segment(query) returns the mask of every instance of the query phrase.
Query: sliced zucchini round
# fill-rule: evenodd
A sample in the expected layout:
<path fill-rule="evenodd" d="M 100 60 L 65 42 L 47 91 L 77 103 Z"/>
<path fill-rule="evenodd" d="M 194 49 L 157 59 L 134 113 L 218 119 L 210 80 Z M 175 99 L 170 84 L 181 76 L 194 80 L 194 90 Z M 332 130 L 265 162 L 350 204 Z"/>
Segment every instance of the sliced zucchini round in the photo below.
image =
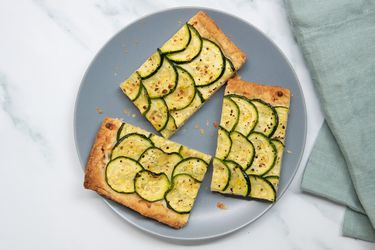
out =
<path fill-rule="evenodd" d="M 223 104 L 220 124 L 224 129 L 228 131 L 232 131 L 234 129 L 238 122 L 239 118 L 239 108 L 238 106 L 230 97 L 224 96 L 223 100 Z"/>
<path fill-rule="evenodd" d="M 271 201 L 275 201 L 276 195 L 276 193 L 271 183 L 265 179 L 261 177 L 252 175 L 249 175 L 249 179 L 251 184 L 251 191 L 249 196 L 252 198 L 266 200 Z"/>
<path fill-rule="evenodd" d="M 223 160 L 227 157 L 231 149 L 232 142 L 230 136 L 229 132 L 224 129 L 225 128 L 219 127 L 218 132 L 217 147 L 216 151 L 215 156 L 220 159 Z"/>
<path fill-rule="evenodd" d="M 195 89 L 194 79 L 192 77 L 187 71 L 180 67 L 176 66 L 176 69 L 178 74 L 178 78 L 177 85 L 174 91 L 172 92 L 168 95 L 164 97 L 164 101 L 165 100 L 169 110 L 180 110 L 188 106 L 193 100 L 194 99 L 196 90 Z"/>
<path fill-rule="evenodd" d="M 140 77 L 144 79 L 149 77 L 156 73 L 161 66 L 162 64 L 163 58 L 160 51 L 158 50 L 150 56 L 138 69 L 137 72 L 139 73 Z"/>
<path fill-rule="evenodd" d="M 213 163 L 213 172 L 211 184 L 211 190 L 214 191 L 222 191 L 226 189 L 229 183 L 230 177 L 231 179 L 231 174 L 229 169 L 225 163 L 221 160 L 217 158 L 214 158 Z"/>
<path fill-rule="evenodd" d="M 150 140 L 150 139 L 145 136 L 141 134 L 134 133 L 130 133 L 123 137 L 117 142 L 113 148 L 111 155 L 111 159 L 114 159 L 120 156 L 123 156 L 128 157 L 132 159 L 137 160 L 144 151 L 148 148 L 153 146 L 153 144 Z"/>
<path fill-rule="evenodd" d="M 131 76 L 120 85 L 120 87 L 124 93 L 128 96 L 131 101 L 133 101 L 140 95 L 141 85 L 141 79 L 140 75 L 136 72 L 134 72 Z"/>
<path fill-rule="evenodd" d="M 231 160 L 237 163 L 238 164 L 245 170 L 252 164 L 254 157 L 254 147 L 252 143 L 245 136 L 238 132 L 235 132 L 235 131 L 230 133 L 230 137 L 232 144 L 231 149 L 227 157 L 226 156 L 226 160 Z"/>
<path fill-rule="evenodd" d="M 193 100 L 186 108 L 179 110 L 174 110 L 176 111 L 171 110 L 170 114 L 172 115 L 176 123 L 177 127 L 181 127 L 184 123 L 191 115 L 197 111 L 197 109 L 201 106 L 202 102 L 202 101 L 199 95 L 198 96 L 198 92 L 197 91 Z"/>
<path fill-rule="evenodd" d="M 261 100 L 252 100 L 252 103 L 256 106 L 258 113 L 258 121 L 254 129 L 255 132 L 259 132 L 262 133 L 268 137 L 271 137 L 276 129 L 276 128 L 278 124 L 278 117 L 276 112 L 274 108 L 269 104 Z"/>
<path fill-rule="evenodd" d="M 234 67 L 232 63 L 229 59 L 226 58 L 225 69 L 223 75 L 217 80 L 213 83 L 207 86 L 201 86 L 197 87 L 197 90 L 201 93 L 204 100 L 208 100 L 216 91 L 226 83 L 226 81 L 234 75 L 235 71 Z"/>
<path fill-rule="evenodd" d="M 185 24 L 182 28 L 175 33 L 160 49 L 162 53 L 168 53 L 180 51 L 184 50 L 188 45 L 190 43 L 191 37 L 190 30 L 187 24 Z"/>
<path fill-rule="evenodd" d="M 236 103 L 239 108 L 239 115 L 238 122 L 235 128 L 234 129 L 242 134 L 246 136 L 251 132 L 256 125 L 258 120 L 258 113 L 256 107 L 250 101 L 245 98 L 241 96 L 233 95 L 229 97 Z"/>
<path fill-rule="evenodd" d="M 142 115 L 145 115 L 149 109 L 150 107 L 150 99 L 146 90 L 144 86 L 142 84 L 140 94 L 133 102 L 140 111 Z"/>
<path fill-rule="evenodd" d="M 279 177 L 277 176 L 268 176 L 264 178 L 271 183 L 276 193 L 277 193 L 279 182 Z"/>
<path fill-rule="evenodd" d="M 122 123 L 122 124 L 119 129 L 117 133 L 117 141 L 128 134 L 135 133 L 144 135 L 147 137 L 148 137 L 152 134 L 142 129 L 131 125 L 127 123 Z"/>
<path fill-rule="evenodd" d="M 278 125 L 272 137 L 274 139 L 281 140 L 279 141 L 283 142 L 285 141 L 287 122 L 289 109 L 287 107 L 277 106 L 275 108 L 278 118 Z"/>
<path fill-rule="evenodd" d="M 200 53 L 195 59 L 188 63 L 181 64 L 179 65 L 189 72 L 193 77 L 195 81 L 196 86 L 206 86 L 214 82 L 221 77 L 224 71 L 225 67 L 225 58 L 220 49 L 215 43 L 206 39 L 202 39 L 202 48 Z"/>
<path fill-rule="evenodd" d="M 203 181 L 204 176 L 207 170 L 208 164 L 203 160 L 199 158 L 191 157 L 183 160 L 178 163 L 175 167 L 172 175 L 175 176 L 179 174 L 188 174 L 198 181 L 200 182 Z"/>
<path fill-rule="evenodd" d="M 190 30 L 191 38 L 189 43 L 187 47 L 183 50 L 182 51 L 168 54 L 167 57 L 171 60 L 177 63 L 182 63 L 191 61 L 198 56 L 202 48 L 202 40 L 198 32 L 194 27 L 189 24 L 188 25 L 188 26 Z"/>
<path fill-rule="evenodd" d="M 271 142 L 274 146 L 277 152 L 276 160 L 275 161 L 274 165 L 271 170 L 270 170 L 264 175 L 267 176 L 280 176 L 282 159 L 283 156 L 284 146 L 280 141 L 276 140 L 271 140 Z"/>
<path fill-rule="evenodd" d="M 167 176 L 163 173 L 157 174 L 151 172 L 147 170 L 142 170 L 136 174 L 134 181 L 135 191 L 140 197 L 147 201 L 153 202 L 158 201 L 163 199 L 165 194 L 170 188 L 170 183 Z"/>
<path fill-rule="evenodd" d="M 160 131 L 161 135 L 165 138 L 169 138 L 172 135 L 177 131 L 177 128 L 176 123 L 174 119 L 170 114 L 168 120 L 168 121 L 164 129 Z"/>
<path fill-rule="evenodd" d="M 105 173 L 105 177 L 106 181 L 110 188 L 117 192 L 122 193 L 134 193 L 134 178 L 137 173 L 142 170 L 142 166 L 138 164 L 135 160 L 125 157 L 120 156 L 112 160 L 107 164 Z"/>
<path fill-rule="evenodd" d="M 186 158 L 197 158 L 201 159 L 207 163 L 207 165 L 209 164 L 211 160 L 211 156 L 195 150 L 189 148 L 182 145 L 179 152 L 181 156 L 185 159 Z"/>
<path fill-rule="evenodd" d="M 174 66 L 168 59 L 164 57 L 161 67 L 150 77 L 142 80 L 142 83 L 146 89 L 149 96 L 152 98 L 164 97 L 173 91 L 176 85 L 178 76 L 176 70 Z"/>
<path fill-rule="evenodd" d="M 143 167 L 145 169 L 157 174 L 162 173 L 166 174 L 166 175 L 170 180 L 175 166 L 182 160 L 182 157 L 177 153 L 166 153 L 160 149 L 155 147 L 151 147 L 146 150 L 140 157 L 138 161 Z"/>
<path fill-rule="evenodd" d="M 179 149 L 183 146 L 179 144 L 165 139 L 159 136 L 152 134 L 150 138 L 153 143 L 154 143 L 155 147 L 157 147 L 161 149 L 165 152 L 167 153 L 171 153 L 176 152 L 174 153 L 179 153 Z"/>
<path fill-rule="evenodd" d="M 230 171 L 230 178 L 229 183 L 225 190 L 223 191 L 226 193 L 243 196 L 244 197 L 248 196 L 249 193 L 251 189 L 249 178 L 245 171 L 236 163 L 232 161 L 225 161 L 226 164 Z"/>
<path fill-rule="evenodd" d="M 156 98 L 158 99 L 151 99 L 151 102 L 150 107 L 145 116 L 151 123 L 157 131 L 160 131 L 164 129 L 167 124 L 169 115 L 167 106 L 164 100 L 160 98 Z"/>
<path fill-rule="evenodd" d="M 271 143 L 270 139 L 263 134 L 256 132 L 252 132 L 248 138 L 254 146 L 255 150 L 255 155 L 254 160 L 251 165 L 247 171 L 248 174 L 257 175 L 262 175 L 268 172 L 274 165 L 276 159 L 277 153 L 275 146 Z"/>
<path fill-rule="evenodd" d="M 188 213 L 191 211 L 199 191 L 200 183 L 192 177 L 187 174 L 180 174 L 173 177 L 172 187 L 170 191 L 166 194 L 165 199 L 169 208 L 170 208 L 176 212 L 181 214 Z"/>

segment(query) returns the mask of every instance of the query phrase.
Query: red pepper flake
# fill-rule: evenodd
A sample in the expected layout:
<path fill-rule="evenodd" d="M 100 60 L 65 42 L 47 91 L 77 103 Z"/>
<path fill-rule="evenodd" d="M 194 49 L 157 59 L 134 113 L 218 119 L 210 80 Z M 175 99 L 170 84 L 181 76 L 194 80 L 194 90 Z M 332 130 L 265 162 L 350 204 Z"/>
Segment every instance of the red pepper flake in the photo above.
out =
<path fill-rule="evenodd" d="M 106 123 L 105 126 L 107 129 L 112 130 L 114 128 L 114 124 L 110 123 Z"/>
<path fill-rule="evenodd" d="M 224 209 L 223 210 L 227 209 L 226 205 L 222 202 L 217 202 L 216 207 L 220 209 Z"/>
<path fill-rule="evenodd" d="M 219 127 L 219 123 L 216 121 L 214 121 L 213 124 L 214 128 L 218 129 L 217 128 Z"/>

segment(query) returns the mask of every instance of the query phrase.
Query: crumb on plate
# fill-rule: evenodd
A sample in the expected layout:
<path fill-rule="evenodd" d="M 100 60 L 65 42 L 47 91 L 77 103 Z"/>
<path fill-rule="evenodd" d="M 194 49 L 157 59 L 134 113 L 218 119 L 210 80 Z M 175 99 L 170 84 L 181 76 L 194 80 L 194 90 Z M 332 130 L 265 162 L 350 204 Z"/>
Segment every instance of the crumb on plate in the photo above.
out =
<path fill-rule="evenodd" d="M 226 205 L 222 202 L 217 202 L 216 207 L 220 209 L 224 209 L 223 210 L 227 209 Z"/>

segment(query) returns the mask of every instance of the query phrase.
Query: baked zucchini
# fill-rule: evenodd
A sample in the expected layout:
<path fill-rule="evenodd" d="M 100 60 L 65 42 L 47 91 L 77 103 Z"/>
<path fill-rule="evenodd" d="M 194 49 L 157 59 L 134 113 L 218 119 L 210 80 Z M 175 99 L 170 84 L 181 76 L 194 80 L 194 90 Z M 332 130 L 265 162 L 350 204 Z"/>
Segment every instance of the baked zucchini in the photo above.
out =
<path fill-rule="evenodd" d="M 217 147 L 216 151 L 215 156 L 220 159 L 223 160 L 227 157 L 231 149 L 232 142 L 230 136 L 229 132 L 224 129 L 225 128 L 219 127 L 218 130 Z"/>
<path fill-rule="evenodd" d="M 171 190 L 165 195 L 165 199 L 168 207 L 178 213 L 188 213 L 191 211 L 198 193 L 200 185 L 200 183 L 188 174 L 180 174 L 173 177 L 172 186 Z"/>
<path fill-rule="evenodd" d="M 183 50 L 179 52 L 176 52 L 168 54 L 167 56 L 170 60 L 175 62 L 178 63 L 190 62 L 191 61 L 197 57 L 201 51 L 202 47 L 202 40 L 199 34 L 196 29 L 192 26 L 188 24 L 188 26 L 190 30 L 191 38 L 189 43 L 187 47 Z"/>
<path fill-rule="evenodd" d="M 226 164 L 230 171 L 230 177 L 228 185 L 224 191 L 224 193 L 232 194 L 241 196 L 246 197 L 250 193 L 251 187 L 248 175 L 246 173 L 242 168 L 241 166 L 236 163 L 232 161 L 225 161 Z"/>
<path fill-rule="evenodd" d="M 120 139 L 115 145 L 112 150 L 111 157 L 111 159 L 114 159 L 120 156 L 123 156 L 128 157 L 132 159 L 137 160 L 144 151 L 148 148 L 153 146 L 153 144 L 150 140 L 150 139 L 145 136 L 141 134 L 133 133 L 129 134 L 128 134 Z"/>
<path fill-rule="evenodd" d="M 163 58 L 160 51 L 158 50 L 153 54 L 139 67 L 137 71 L 141 78 L 145 79 L 151 76 L 158 71 L 158 70 L 161 66 L 163 61 Z"/>
<path fill-rule="evenodd" d="M 180 149 L 183 146 L 179 144 L 165 139 L 159 136 L 152 134 L 150 137 L 150 139 L 156 147 L 160 148 L 162 150 L 167 153 L 171 153 L 176 152 L 174 153 L 179 153 Z"/>
<path fill-rule="evenodd" d="M 258 120 L 258 113 L 256 107 L 247 99 L 243 97 L 236 95 L 230 95 L 230 97 L 237 105 L 239 109 L 239 114 L 238 121 L 234 129 L 236 131 L 237 131 L 246 136 L 251 132 L 256 125 Z"/>
<path fill-rule="evenodd" d="M 281 164 L 283 155 L 284 147 L 284 146 L 280 141 L 276 140 L 271 140 L 271 142 L 274 146 L 277 152 L 277 154 L 275 162 L 273 167 L 264 175 L 267 176 L 279 176 L 281 171 Z"/>
<path fill-rule="evenodd" d="M 160 131 L 161 135 L 166 138 L 168 138 L 173 134 L 176 132 L 177 128 L 174 118 L 170 115 L 169 115 L 167 124 L 166 125 L 164 129 Z"/>
<path fill-rule="evenodd" d="M 177 72 L 174 66 L 168 59 L 164 57 L 161 67 L 154 74 L 148 78 L 142 80 L 143 87 L 144 85 L 150 98 L 156 98 L 163 97 L 167 95 L 173 91 L 177 83 L 177 79 L 178 77 Z"/>
<path fill-rule="evenodd" d="M 163 53 L 168 53 L 180 51 L 184 50 L 188 45 L 190 41 L 191 37 L 190 30 L 187 23 L 182 28 L 175 33 L 166 43 L 164 43 L 160 50 Z"/>
<path fill-rule="evenodd" d="M 230 160 L 235 162 L 238 164 L 245 170 L 252 164 L 254 157 L 254 147 L 251 141 L 248 140 L 245 136 L 238 132 L 235 131 L 230 133 L 230 137 L 232 144 L 230 151 L 227 157 L 226 156 L 226 160 Z"/>
<path fill-rule="evenodd" d="M 141 83 L 141 88 L 139 96 L 132 102 L 135 104 L 135 105 L 140 111 L 142 115 L 145 115 L 149 109 L 150 107 L 150 102 L 151 102 L 147 92 L 144 86 Z"/>
<path fill-rule="evenodd" d="M 267 180 L 261 177 L 252 175 L 249 175 L 250 185 L 251 183 L 251 188 L 250 197 L 252 198 L 266 200 L 271 201 L 275 201 L 276 193 L 271 183 Z"/>
<path fill-rule="evenodd" d="M 197 158 L 201 159 L 207 163 L 207 166 L 210 162 L 211 158 L 212 157 L 208 155 L 203 153 L 189 148 L 184 146 L 181 146 L 180 151 L 179 150 L 180 155 L 184 158 Z"/>
<path fill-rule="evenodd" d="M 232 131 L 236 126 L 239 120 L 239 108 L 238 106 L 230 97 L 224 96 L 221 116 L 221 120 L 220 124 L 224 129 L 228 131 Z"/>
<path fill-rule="evenodd" d="M 277 127 L 278 123 L 278 118 L 277 114 L 275 110 L 272 106 L 265 102 L 261 100 L 252 100 L 252 103 L 256 106 L 258 113 L 258 121 L 254 129 L 255 132 L 259 132 L 262 133 L 268 137 L 272 136 Z"/>
<path fill-rule="evenodd" d="M 197 92 L 193 100 L 186 108 L 179 110 L 171 110 L 170 113 L 173 117 L 176 123 L 177 127 L 181 127 L 183 124 L 187 119 L 189 117 L 201 106 L 202 102 L 202 101 L 200 97 Z"/>
<path fill-rule="evenodd" d="M 211 190 L 214 191 L 222 191 L 226 189 L 229 183 L 229 181 L 231 177 L 231 173 L 229 169 L 225 163 L 221 160 L 217 158 L 214 158 L 213 163 L 213 172 L 211 184 Z"/>
<path fill-rule="evenodd" d="M 179 65 L 190 73 L 193 77 L 195 81 L 196 86 L 206 86 L 214 82 L 221 77 L 224 71 L 225 67 L 225 58 L 220 49 L 215 43 L 211 41 L 206 39 L 202 39 L 202 48 L 199 54 L 195 59 L 190 62 Z"/>
<path fill-rule="evenodd" d="M 157 98 L 155 99 L 151 99 L 150 107 L 145 116 L 151 123 L 157 131 L 161 131 L 162 130 L 166 127 L 168 120 L 169 115 L 167 106 L 163 98 Z"/>
<path fill-rule="evenodd" d="M 134 72 L 131 76 L 120 85 L 120 87 L 124 93 L 128 96 L 131 101 L 133 101 L 139 96 L 141 88 L 141 79 L 140 75 L 136 72 Z"/>
<path fill-rule="evenodd" d="M 180 110 L 188 106 L 193 100 L 195 96 L 195 91 L 196 93 L 195 87 L 194 80 L 190 74 L 185 70 L 180 67 L 176 66 L 176 69 L 178 74 L 178 78 L 177 85 L 174 91 L 172 92 L 164 98 L 168 107 L 169 110 Z"/>
<path fill-rule="evenodd" d="M 163 200 L 165 193 L 170 189 L 170 183 L 167 176 L 164 173 L 156 174 L 147 170 L 142 170 L 136 174 L 134 181 L 135 191 L 141 198 L 147 201 L 152 202 Z"/>
<path fill-rule="evenodd" d="M 112 160 L 107 164 L 105 174 L 105 178 L 108 185 L 115 191 L 121 193 L 134 193 L 134 180 L 135 176 L 138 172 L 142 170 L 142 166 L 138 164 L 135 160 L 125 157 L 121 156 Z"/>
<path fill-rule="evenodd" d="M 264 178 L 271 183 L 274 188 L 275 192 L 277 193 L 279 182 L 279 177 L 277 176 L 268 176 Z"/>
<path fill-rule="evenodd" d="M 131 125 L 127 123 L 122 123 L 122 124 L 119 129 L 117 133 L 117 141 L 121 140 L 120 139 L 128 134 L 134 133 L 141 134 L 147 137 L 148 137 L 152 134 L 142 129 Z"/>
<path fill-rule="evenodd" d="M 277 106 L 275 108 L 278 118 L 278 125 L 274 133 L 272 138 L 275 139 L 279 140 L 282 142 L 286 141 L 285 140 L 287 123 L 288 114 L 289 110 L 287 107 Z"/>
<path fill-rule="evenodd" d="M 275 146 L 271 143 L 270 139 L 263 134 L 256 132 L 252 132 L 248 138 L 251 142 L 255 149 L 255 155 L 254 160 L 249 168 L 246 172 L 253 175 L 262 175 L 268 172 L 274 165 L 276 159 L 277 153 Z"/>
<path fill-rule="evenodd" d="M 199 158 L 191 157 L 183 160 L 178 163 L 175 167 L 173 171 L 173 176 L 175 176 L 181 174 L 188 174 L 201 183 L 207 170 L 208 164 L 203 160 Z"/>

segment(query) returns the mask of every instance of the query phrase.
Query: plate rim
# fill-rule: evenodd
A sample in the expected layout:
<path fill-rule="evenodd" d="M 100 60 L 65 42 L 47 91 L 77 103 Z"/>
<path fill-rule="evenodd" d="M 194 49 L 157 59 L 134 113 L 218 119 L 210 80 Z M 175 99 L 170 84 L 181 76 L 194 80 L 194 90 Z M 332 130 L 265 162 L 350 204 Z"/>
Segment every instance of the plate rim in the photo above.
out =
<path fill-rule="evenodd" d="M 101 196 L 103 200 L 111 209 L 113 211 L 128 223 L 140 230 L 146 232 L 151 235 L 166 240 L 172 240 L 182 242 L 200 242 L 220 238 L 231 234 L 245 227 L 259 219 L 261 217 L 280 201 L 284 194 L 289 188 L 298 170 L 301 166 L 301 162 L 305 152 L 308 125 L 307 120 L 307 113 L 305 97 L 299 78 L 289 60 L 284 53 L 272 39 L 261 30 L 248 21 L 222 10 L 213 8 L 196 6 L 178 6 L 176 7 L 172 7 L 152 12 L 141 16 L 132 21 L 116 32 L 106 41 L 96 53 L 88 65 L 82 78 L 75 98 L 74 107 L 73 127 L 74 135 L 74 143 L 76 152 L 83 171 L 86 164 L 82 157 L 78 148 L 77 130 L 76 128 L 78 99 L 83 88 L 83 84 L 87 77 L 90 68 L 107 45 L 118 35 L 126 29 L 136 23 L 146 18 L 167 12 L 179 10 L 186 10 L 188 9 L 198 11 L 202 10 L 207 11 L 216 12 L 220 14 L 226 15 L 245 23 L 258 32 L 274 46 L 288 64 L 297 82 L 297 86 L 301 93 L 302 107 L 304 115 L 303 141 L 303 145 L 294 171 L 292 172 L 290 180 L 285 184 L 285 189 L 278 194 L 277 202 L 269 204 L 267 208 L 252 219 L 230 230 L 224 232 L 202 237 L 188 237 L 172 236 L 153 231 L 134 222 L 125 217 L 119 212 L 117 208 L 112 205 L 109 200 Z"/>

